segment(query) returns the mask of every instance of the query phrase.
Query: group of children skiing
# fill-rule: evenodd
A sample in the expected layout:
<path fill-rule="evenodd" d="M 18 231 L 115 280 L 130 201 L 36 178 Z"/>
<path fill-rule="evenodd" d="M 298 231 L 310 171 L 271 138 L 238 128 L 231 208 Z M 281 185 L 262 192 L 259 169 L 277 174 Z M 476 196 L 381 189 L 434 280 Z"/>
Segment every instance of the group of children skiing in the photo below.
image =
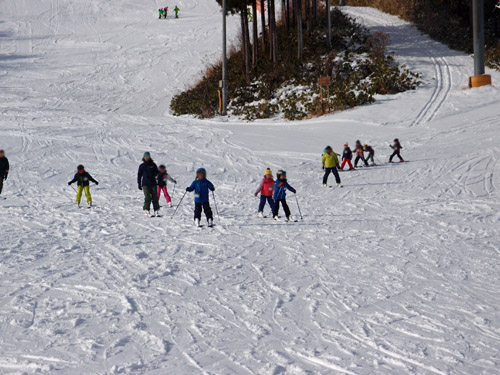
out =
<path fill-rule="evenodd" d="M 166 7 L 158 9 L 159 15 L 159 19 L 166 19 L 168 15 L 168 6 L 166 6 Z M 179 18 L 178 15 L 180 10 L 177 5 L 174 7 L 175 18 Z"/>
<path fill-rule="evenodd" d="M 339 170 L 343 171 L 346 164 L 349 166 L 349 170 L 354 170 L 358 167 L 358 163 L 362 161 L 365 167 L 375 166 L 375 151 L 373 147 L 367 144 L 362 145 L 361 141 L 357 140 L 353 151 L 351 149 L 348 143 L 344 144 L 344 148 L 342 156 L 342 161 L 340 162 L 338 158 L 339 155 L 334 152 L 331 146 L 326 147 L 322 156 L 322 166 L 325 171 L 323 178 L 323 186 L 327 186 L 328 177 L 332 173 L 335 177 L 337 185 L 342 188 L 340 176 L 338 172 Z M 401 155 L 402 145 L 397 137 L 390 146 L 393 150 L 393 152 L 389 159 L 389 163 L 392 163 L 395 156 L 399 158 L 400 162 L 405 162 Z M 353 155 L 355 155 L 354 166 L 352 163 Z M 367 157 L 365 157 L 365 153 L 369 153 Z"/>
<path fill-rule="evenodd" d="M 174 183 L 174 190 L 177 182 L 168 172 L 164 165 L 157 166 L 149 152 L 144 152 L 142 163 L 139 167 L 137 177 L 138 188 L 144 192 L 144 201 L 143 210 L 147 216 L 159 216 L 160 205 L 159 203 L 162 193 L 166 199 L 168 207 L 172 207 L 172 200 L 167 188 L 167 182 Z M 260 202 L 258 208 L 258 217 L 265 218 L 264 211 L 266 204 L 270 207 L 274 221 L 279 219 L 279 210 L 281 205 L 285 214 L 285 222 L 296 221 L 291 217 L 291 212 L 286 200 L 287 190 L 295 194 L 296 190 L 288 183 L 286 170 L 278 170 L 275 181 L 271 169 L 267 168 L 263 178 L 254 194 L 257 198 L 260 193 Z M 354 151 L 356 157 L 353 165 L 351 161 L 353 157 L 353 152 L 346 142 L 341 162 L 331 146 L 326 147 L 322 156 L 322 166 L 325 172 L 323 178 L 323 186 L 327 186 L 329 174 L 334 174 L 338 187 L 342 187 L 339 171 L 344 169 L 345 165 L 349 164 L 349 170 L 355 169 L 360 159 L 367 167 L 369 160 L 374 165 L 374 148 L 366 144 L 362 145 L 358 139 Z M 196 172 L 196 178 L 190 186 L 186 188 L 186 192 L 180 202 L 188 192 L 194 192 L 195 209 L 194 214 L 195 225 L 201 226 L 201 216 L 204 211 L 209 228 L 213 226 L 213 214 L 210 204 L 210 192 L 215 192 L 215 187 L 207 178 L 207 171 L 203 168 L 199 168 Z M 80 208 L 83 193 L 85 193 L 88 208 L 92 208 L 92 197 L 90 191 L 90 183 L 99 184 L 85 169 L 83 165 L 78 165 L 76 175 L 67 185 L 77 182 L 76 197 L 76 202 Z M 6 180 L 9 172 L 9 163 L 3 150 L 0 150 L 0 193 L 1 195 L 4 180 Z M 391 146 L 393 152 L 389 159 L 390 164 L 397 155 L 401 163 L 404 161 L 401 155 L 402 146 L 397 138 Z M 151 215 L 151 205 L 153 205 L 153 212 Z M 365 159 L 365 152 L 369 154 Z"/>

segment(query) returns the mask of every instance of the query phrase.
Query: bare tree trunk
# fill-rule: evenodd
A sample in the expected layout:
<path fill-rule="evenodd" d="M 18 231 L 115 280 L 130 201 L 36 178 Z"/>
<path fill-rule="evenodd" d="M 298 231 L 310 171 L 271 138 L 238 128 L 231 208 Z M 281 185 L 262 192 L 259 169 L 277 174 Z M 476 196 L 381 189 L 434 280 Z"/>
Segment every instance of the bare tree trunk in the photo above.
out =
<path fill-rule="evenodd" d="M 278 61 L 278 41 L 277 28 L 276 17 L 275 0 L 270 0 L 271 12 L 272 35 L 272 59 L 273 63 L 277 63 Z"/>
<path fill-rule="evenodd" d="M 291 29 L 290 28 L 290 0 L 286 0 L 285 11 L 285 19 L 287 30 Z"/>
<path fill-rule="evenodd" d="M 312 0 L 313 16 L 314 21 L 315 23 L 317 22 L 318 10 L 318 5 L 317 0 Z"/>
<path fill-rule="evenodd" d="M 247 80 L 249 79 L 250 67 L 249 45 L 248 34 L 248 17 L 247 13 L 246 8 L 240 12 L 241 18 L 242 41 L 243 43 L 243 56 L 245 67 L 245 75 Z"/>
<path fill-rule="evenodd" d="M 262 51 L 265 56 L 266 48 L 266 26 L 265 7 L 265 0 L 260 0 L 261 8 L 261 17 L 262 37 Z"/>
<path fill-rule="evenodd" d="M 303 56 L 303 40 L 302 19 L 302 5 L 301 7 L 302 0 L 295 0 L 297 7 L 296 11 L 297 17 L 296 16 L 297 28 L 298 48 L 298 52 L 297 56 L 299 60 L 301 60 Z"/>
<path fill-rule="evenodd" d="M 253 0 L 252 5 L 252 25 L 253 39 L 252 52 L 253 50 L 252 57 L 252 63 L 254 67 L 257 65 L 258 59 L 258 32 L 257 27 L 258 29 L 257 10 L 257 0 Z"/>
<path fill-rule="evenodd" d="M 309 34 L 311 30 L 311 26 L 310 7 L 310 0 L 302 0 L 305 1 L 305 9 L 306 27 L 307 33 Z"/>
<path fill-rule="evenodd" d="M 269 29 L 268 33 L 269 37 L 269 58 L 272 62 L 273 58 L 273 41 L 274 43 L 273 36 L 273 32 L 272 15 L 272 11 L 271 0 L 268 0 L 268 23 Z"/>

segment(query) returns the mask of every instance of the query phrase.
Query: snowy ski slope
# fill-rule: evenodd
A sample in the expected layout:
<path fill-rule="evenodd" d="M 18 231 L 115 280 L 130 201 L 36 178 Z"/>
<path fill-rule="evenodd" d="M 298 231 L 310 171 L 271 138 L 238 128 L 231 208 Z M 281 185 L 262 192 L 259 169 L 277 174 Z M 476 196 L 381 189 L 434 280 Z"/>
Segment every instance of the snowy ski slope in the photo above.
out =
<path fill-rule="evenodd" d="M 157 8 L 175 3 L 139 0 L 0 0 L 0 147 L 5 149 L 13 167 L 0 204 L 0 374 L 209 374 L 213 375 L 400 374 L 499 374 L 500 362 L 500 310 L 499 91 L 496 86 L 464 91 L 473 59 L 431 40 L 397 18 L 366 8 L 345 8 L 374 30 L 389 33 L 395 57 L 423 75 L 423 85 L 417 91 L 381 98 L 375 104 L 308 121 L 244 123 L 173 118 L 167 111 L 171 96 L 194 82 L 205 65 L 218 59 L 220 39 L 220 14 L 215 1 L 178 0 L 181 19 L 156 20 Z M 198 166 L 205 166 L 215 186 L 221 216 L 213 230 L 192 227 L 192 195 L 187 198 L 172 221 L 170 208 L 161 219 L 148 219 L 142 213 L 142 194 L 136 187 L 136 172 L 143 152 L 147 150 L 180 182 L 173 197 L 177 203 Z M 327 143 L 340 153 L 343 143 L 358 139 L 375 147 L 377 160 L 385 163 L 393 137 L 400 137 L 408 163 L 386 165 L 342 174 L 344 189 L 322 189 L 320 155 Z M 301 205 L 305 220 L 294 224 L 256 219 L 257 199 L 252 195 L 266 167 L 286 169 Z M 75 209 L 73 190 L 66 185 L 81 162 L 101 184 L 92 190 L 96 209 Z M 237 40 L 237 18 L 230 20 L 229 33 Z M 292 195 L 289 200 L 294 215 L 299 215 Z M 500 74 L 492 71 L 494 83 L 500 82 Z"/>

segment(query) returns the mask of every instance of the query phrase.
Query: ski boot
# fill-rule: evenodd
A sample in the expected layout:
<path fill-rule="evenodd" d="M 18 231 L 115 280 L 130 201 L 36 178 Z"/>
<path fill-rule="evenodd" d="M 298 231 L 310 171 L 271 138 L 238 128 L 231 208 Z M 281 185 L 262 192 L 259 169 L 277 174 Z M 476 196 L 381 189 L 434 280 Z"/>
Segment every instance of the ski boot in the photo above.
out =
<path fill-rule="evenodd" d="M 208 221 L 208 227 L 211 228 L 213 227 L 213 219 L 208 219 L 207 223 Z"/>
<path fill-rule="evenodd" d="M 151 215 L 149 210 L 144 210 L 144 214 L 147 216 L 150 216 Z"/>
<path fill-rule="evenodd" d="M 264 216 L 262 211 L 261 210 L 258 214 L 258 218 L 263 218 Z"/>
<path fill-rule="evenodd" d="M 201 220 L 199 219 L 195 219 L 195 226 L 197 227 L 201 227 Z"/>

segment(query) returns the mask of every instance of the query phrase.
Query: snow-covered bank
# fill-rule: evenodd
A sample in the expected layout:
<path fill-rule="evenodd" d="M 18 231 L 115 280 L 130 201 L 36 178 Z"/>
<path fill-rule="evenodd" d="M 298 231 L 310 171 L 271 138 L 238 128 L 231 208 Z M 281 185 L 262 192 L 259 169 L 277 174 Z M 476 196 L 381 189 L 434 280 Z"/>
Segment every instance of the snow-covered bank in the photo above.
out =
<path fill-rule="evenodd" d="M 370 106 L 307 122 L 246 124 L 207 122 L 163 116 L 171 94 L 192 80 L 218 49 L 219 15 L 216 2 L 180 1 L 181 19 L 161 21 L 154 19 L 158 1 L 6 0 L 0 1 L 0 148 L 5 148 L 13 166 L 6 188 L 6 201 L 0 201 L 0 373 L 89 374 L 494 374 L 500 365 L 499 224 L 498 87 L 463 91 L 472 60 L 431 41 L 398 19 L 367 8 L 348 9 L 373 27 L 392 34 L 392 48 L 400 60 L 423 74 L 425 85 L 417 91 L 394 96 Z M 191 196 L 175 218 L 145 219 L 141 213 L 142 199 L 134 180 L 138 164 L 144 150 L 151 151 L 156 161 L 165 163 L 182 188 L 192 181 L 194 169 L 203 163 L 215 185 L 221 217 L 213 231 L 194 229 L 191 224 Z M 388 143 L 397 135 L 410 162 L 342 174 L 344 190 L 324 189 L 320 186 L 320 153 L 328 142 L 337 152 L 345 141 L 360 139 L 375 146 L 378 160 L 387 159 Z M 257 203 L 252 194 L 267 166 L 286 169 L 299 197 L 305 221 L 290 225 L 255 219 Z M 74 209 L 74 192 L 66 185 L 80 162 L 101 182 L 93 191 L 96 207 L 93 211 Z M 294 214 L 298 213 L 293 199 L 289 200 Z M 181 197 L 177 188 L 174 201 Z"/>

